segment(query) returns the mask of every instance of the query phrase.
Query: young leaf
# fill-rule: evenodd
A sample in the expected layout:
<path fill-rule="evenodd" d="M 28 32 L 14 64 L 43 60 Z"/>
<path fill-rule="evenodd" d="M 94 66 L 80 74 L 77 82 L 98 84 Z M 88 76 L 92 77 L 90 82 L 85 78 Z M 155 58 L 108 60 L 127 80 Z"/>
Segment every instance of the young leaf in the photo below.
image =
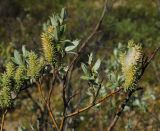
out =
<path fill-rule="evenodd" d="M 75 50 L 75 46 L 69 46 L 65 48 L 65 51 L 68 52 L 73 50 L 74 48 Z"/>
<path fill-rule="evenodd" d="M 83 71 L 86 76 L 89 76 L 89 70 L 87 66 L 88 65 L 86 65 L 83 63 L 81 63 L 81 66 Z"/>
<path fill-rule="evenodd" d="M 92 70 L 96 72 L 99 68 L 100 67 L 101 61 L 102 60 L 98 59 L 92 68 Z"/>
<path fill-rule="evenodd" d="M 90 53 L 89 57 L 88 64 L 91 65 L 93 58 L 93 53 Z"/>
<path fill-rule="evenodd" d="M 65 8 L 62 8 L 61 13 L 60 15 L 62 20 L 63 20 L 63 22 L 66 17 L 66 15 L 67 13 Z"/>
<path fill-rule="evenodd" d="M 72 43 L 74 45 L 68 46 L 66 47 L 65 50 L 67 52 L 71 51 L 76 48 L 79 44 L 79 40 L 76 40 L 72 41 Z"/>
<path fill-rule="evenodd" d="M 28 52 L 23 44 L 22 48 L 22 52 L 24 57 L 26 58 L 28 54 Z"/>
<path fill-rule="evenodd" d="M 22 59 L 20 54 L 16 49 L 14 52 L 14 58 L 12 58 L 13 62 L 14 62 L 19 65 L 23 64 Z M 13 59 L 14 59 L 14 60 L 13 61 Z"/>

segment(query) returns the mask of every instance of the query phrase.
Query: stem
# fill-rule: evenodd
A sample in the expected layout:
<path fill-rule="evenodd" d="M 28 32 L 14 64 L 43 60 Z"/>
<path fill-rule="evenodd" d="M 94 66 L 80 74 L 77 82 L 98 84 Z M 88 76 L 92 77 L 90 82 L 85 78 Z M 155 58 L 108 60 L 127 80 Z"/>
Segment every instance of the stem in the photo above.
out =
<path fill-rule="evenodd" d="M 3 131 L 4 124 L 6 113 L 7 115 L 7 111 L 6 109 L 2 116 L 1 126 L 1 130 L 0 131 Z"/>
<path fill-rule="evenodd" d="M 85 40 L 81 45 L 79 49 L 78 50 L 77 54 L 72 60 L 66 73 L 64 79 L 65 77 L 63 84 L 63 99 L 64 107 L 63 118 L 61 123 L 60 130 L 63 130 L 63 128 L 65 124 L 66 116 L 65 117 L 66 113 L 66 109 L 68 105 L 67 106 L 66 93 L 66 87 L 68 91 L 69 89 L 67 87 L 71 78 L 72 74 L 72 72 L 76 63 L 80 57 L 83 53 L 82 52 L 87 45 L 99 30 L 101 26 L 103 20 L 106 13 L 109 8 L 108 4 L 108 0 L 105 0 L 104 6 L 101 17 L 100 18 L 97 24 L 93 30 L 93 31 Z"/>
<path fill-rule="evenodd" d="M 55 128 L 59 131 L 58 125 L 52 111 L 50 106 L 46 99 L 45 100 L 44 94 L 43 94 L 41 85 L 38 83 L 37 82 L 38 89 L 41 94 L 41 96 L 47 107 L 48 113 L 49 111 L 49 115 L 51 118 L 53 123 L 52 127 L 53 125 L 53 128 Z"/>
<path fill-rule="evenodd" d="M 121 88 L 113 92 L 98 100 L 97 102 L 93 103 L 86 107 L 79 109 L 76 111 L 72 113 L 67 115 L 66 118 L 74 116 L 78 114 L 86 111 L 96 105 L 101 103 L 107 99 L 108 98 L 118 93 L 123 89 Z"/>
<path fill-rule="evenodd" d="M 132 95 L 137 91 L 142 89 L 144 88 L 137 88 L 137 89 L 129 91 L 128 95 L 125 99 L 123 103 L 122 103 L 120 108 L 118 112 L 116 114 L 114 118 L 108 128 L 107 131 L 112 131 L 115 126 L 123 111 L 125 107 L 128 103 Z"/>

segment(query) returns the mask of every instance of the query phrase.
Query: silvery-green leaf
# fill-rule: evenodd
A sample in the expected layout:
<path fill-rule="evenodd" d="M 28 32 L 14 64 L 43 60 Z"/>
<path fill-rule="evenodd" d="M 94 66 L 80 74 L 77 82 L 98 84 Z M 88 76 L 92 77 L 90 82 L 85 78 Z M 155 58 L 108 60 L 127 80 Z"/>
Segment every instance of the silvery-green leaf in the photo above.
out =
<path fill-rule="evenodd" d="M 89 76 L 89 74 L 88 67 L 83 63 L 81 63 L 81 67 L 83 71 L 85 74 L 85 75 Z"/>
<path fill-rule="evenodd" d="M 91 65 L 93 58 L 93 53 L 90 53 L 89 57 L 88 64 Z"/>
<path fill-rule="evenodd" d="M 95 64 L 92 68 L 93 71 L 97 71 L 99 69 L 101 62 L 101 61 L 102 60 L 98 59 Z"/>
<path fill-rule="evenodd" d="M 66 16 L 67 13 L 65 8 L 62 8 L 61 13 L 60 15 L 62 20 L 64 20 Z"/>
<path fill-rule="evenodd" d="M 76 52 L 75 52 L 70 51 L 66 53 L 76 55 L 78 54 Z"/>
<path fill-rule="evenodd" d="M 65 51 L 68 52 L 76 48 L 75 46 L 69 46 L 65 48 Z"/>
<path fill-rule="evenodd" d="M 24 57 L 27 57 L 28 53 L 28 52 L 23 44 L 22 48 L 22 52 Z"/>
<path fill-rule="evenodd" d="M 23 64 L 20 53 L 16 50 L 14 52 L 14 62 L 19 65 Z"/>
<path fill-rule="evenodd" d="M 59 28 L 57 26 L 54 30 L 55 41 L 56 40 L 60 39 L 59 38 Z"/>
<path fill-rule="evenodd" d="M 75 40 L 73 41 L 72 42 L 75 47 L 77 47 L 79 45 L 80 41 L 79 40 Z"/>
<path fill-rule="evenodd" d="M 89 80 L 90 79 L 89 76 L 81 76 L 81 79 L 85 80 Z"/>

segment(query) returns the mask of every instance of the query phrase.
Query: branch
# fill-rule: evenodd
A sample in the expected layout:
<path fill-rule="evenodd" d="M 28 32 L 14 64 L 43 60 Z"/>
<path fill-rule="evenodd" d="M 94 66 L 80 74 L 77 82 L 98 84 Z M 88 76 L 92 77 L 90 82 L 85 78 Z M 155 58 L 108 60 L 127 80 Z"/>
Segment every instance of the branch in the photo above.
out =
<path fill-rule="evenodd" d="M 37 106 L 41 113 L 43 112 L 41 107 L 32 96 L 29 91 L 29 90 L 26 89 L 26 93 L 33 103 Z"/>
<path fill-rule="evenodd" d="M 154 50 L 154 51 L 150 56 L 145 59 L 142 65 L 142 72 L 140 76 L 141 77 L 144 73 L 145 70 L 151 62 L 153 60 L 160 49 L 160 47 L 158 47 L 158 48 Z"/>
<path fill-rule="evenodd" d="M 106 13 L 109 9 L 109 2 L 108 1 L 110 0 L 105 0 L 104 7 L 100 18 L 92 33 L 91 33 L 81 45 L 78 51 L 76 56 L 75 56 L 71 62 L 71 63 L 68 70 L 67 75 L 70 71 L 71 73 L 73 69 L 75 65 L 75 64 L 80 57 L 82 53 L 83 50 L 95 35 L 99 30 L 101 26 L 103 20 Z"/>
<path fill-rule="evenodd" d="M 60 128 L 60 130 L 64 130 L 63 129 L 65 122 L 66 116 L 65 116 L 67 105 L 68 107 L 66 97 L 66 89 L 71 78 L 72 72 L 76 63 L 80 57 L 82 53 L 82 52 L 86 46 L 91 40 L 99 30 L 103 20 L 106 12 L 109 8 L 108 0 L 105 0 L 105 2 L 101 17 L 100 18 L 92 33 L 88 36 L 84 42 L 83 42 L 78 50 L 77 54 L 72 60 L 67 71 L 63 81 L 63 99 L 64 107 L 63 116 Z"/>
<path fill-rule="evenodd" d="M 53 73 L 54 77 L 53 75 L 53 80 L 51 82 L 49 93 L 48 102 L 50 105 L 50 101 L 53 90 L 53 87 L 56 81 L 57 75 L 57 71 L 54 71 Z"/>
<path fill-rule="evenodd" d="M 121 105 L 119 110 L 116 114 L 114 118 L 108 128 L 107 131 L 112 131 L 115 126 L 123 111 L 125 107 L 128 103 L 131 97 L 136 91 L 144 89 L 142 88 L 138 88 L 134 90 L 132 90 L 130 91 L 124 101 Z"/>
<path fill-rule="evenodd" d="M 52 120 L 53 124 L 52 126 L 54 126 L 52 127 L 57 129 L 57 131 L 59 131 L 58 125 L 52 111 L 50 106 L 46 99 L 45 98 L 44 94 L 43 94 L 41 85 L 38 83 L 37 82 L 38 89 L 40 93 L 43 100 L 47 107 L 47 109 Z"/>
<path fill-rule="evenodd" d="M 6 109 L 2 116 L 1 128 L 0 131 L 3 131 L 4 121 L 5 121 L 5 117 L 8 111 L 6 110 L 8 109 Z"/>
<path fill-rule="evenodd" d="M 113 96 L 123 90 L 121 89 L 123 88 L 121 88 L 117 89 L 117 90 L 113 92 L 98 100 L 96 101 L 98 102 L 95 102 L 86 107 L 79 109 L 76 111 L 72 113 L 67 115 L 66 118 L 78 115 L 78 114 L 86 111 L 98 104 L 102 103 L 103 102 L 108 98 L 112 96 Z"/>

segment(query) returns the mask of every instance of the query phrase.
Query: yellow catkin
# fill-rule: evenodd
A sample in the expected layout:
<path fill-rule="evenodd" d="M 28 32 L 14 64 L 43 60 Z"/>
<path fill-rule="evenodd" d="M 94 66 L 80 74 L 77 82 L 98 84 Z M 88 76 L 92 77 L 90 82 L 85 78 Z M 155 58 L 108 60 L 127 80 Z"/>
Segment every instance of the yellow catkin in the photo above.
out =
<path fill-rule="evenodd" d="M 52 26 L 49 26 L 47 30 L 42 33 L 41 37 L 42 43 L 42 47 L 45 59 L 50 63 L 53 62 L 54 52 L 53 44 L 54 34 L 54 30 Z"/>
<path fill-rule="evenodd" d="M 37 60 L 37 56 L 34 52 L 30 52 L 28 56 L 28 65 L 27 72 L 27 76 L 32 77 L 33 77 L 37 76 L 38 72 L 37 69 L 38 65 Z"/>
<path fill-rule="evenodd" d="M 2 88 L 0 92 L 0 108 L 4 108 L 9 107 L 11 103 L 11 99 L 10 88 L 11 83 L 10 79 L 6 73 L 5 72 L 2 76 Z"/>
<path fill-rule="evenodd" d="M 138 65 L 142 57 L 142 48 L 139 44 L 135 44 L 133 41 L 129 41 L 128 44 L 128 51 L 126 53 L 122 53 L 120 56 L 120 62 L 122 66 L 122 72 L 125 79 L 124 87 L 126 89 L 124 90 L 131 89 L 136 85 L 137 82 L 136 75 L 137 77 Z"/>
<path fill-rule="evenodd" d="M 15 86 L 16 90 L 17 91 L 18 91 L 20 87 L 21 86 L 23 81 L 21 80 L 24 78 L 22 78 L 24 74 L 25 70 L 24 66 L 20 66 L 16 69 L 14 78 L 16 83 L 16 88 Z"/>
<path fill-rule="evenodd" d="M 44 59 L 43 58 L 39 58 L 38 60 L 38 56 L 33 52 L 29 53 L 28 57 L 28 61 L 27 76 L 28 76 L 32 78 L 33 78 L 37 77 L 41 69 L 45 63 L 44 64 Z"/>
<path fill-rule="evenodd" d="M 14 64 L 10 62 L 6 64 L 6 73 L 8 77 L 12 77 L 14 74 Z"/>

